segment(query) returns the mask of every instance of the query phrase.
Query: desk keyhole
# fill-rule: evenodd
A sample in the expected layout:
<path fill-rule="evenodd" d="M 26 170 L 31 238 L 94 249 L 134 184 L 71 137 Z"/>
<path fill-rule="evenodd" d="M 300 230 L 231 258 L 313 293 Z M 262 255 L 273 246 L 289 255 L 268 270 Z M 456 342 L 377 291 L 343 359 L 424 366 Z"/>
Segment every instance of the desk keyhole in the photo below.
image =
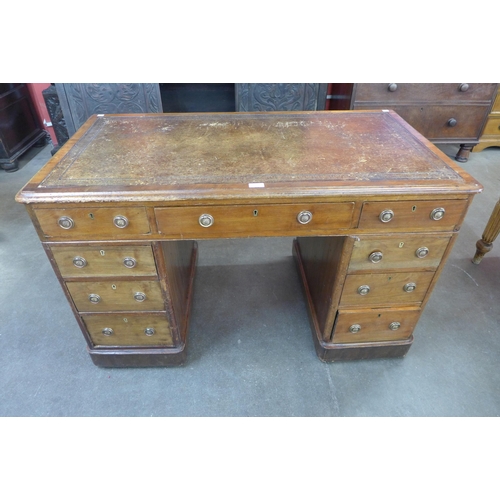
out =
<path fill-rule="evenodd" d="M 254 217 L 258 216 L 258 210 L 253 210 L 253 216 L 256 216 Z"/>

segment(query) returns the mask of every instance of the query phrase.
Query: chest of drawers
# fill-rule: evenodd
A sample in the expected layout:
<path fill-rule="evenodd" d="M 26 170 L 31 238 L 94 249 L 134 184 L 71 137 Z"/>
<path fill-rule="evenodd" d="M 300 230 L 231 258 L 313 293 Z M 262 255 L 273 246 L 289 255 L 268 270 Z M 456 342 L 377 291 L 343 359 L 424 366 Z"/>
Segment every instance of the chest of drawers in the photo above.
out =
<path fill-rule="evenodd" d="M 433 143 L 441 144 L 446 143 L 461 144 L 455 159 L 462 162 L 467 161 L 471 149 L 477 145 L 491 106 L 496 94 L 497 84 L 482 83 L 357 83 L 347 88 L 349 96 L 345 96 L 346 84 L 330 84 L 330 93 L 338 98 L 329 103 L 329 109 L 337 109 L 336 105 L 349 105 L 350 109 L 390 109 L 395 111 L 406 121 Z M 339 94 L 338 89 L 344 91 Z"/>
<path fill-rule="evenodd" d="M 499 87 L 493 105 L 479 140 L 479 144 L 474 148 L 474 152 L 479 152 L 486 148 L 493 146 L 500 146 L 500 89 Z"/>
<path fill-rule="evenodd" d="M 86 341 L 89 352 L 95 365 L 111 367 L 179 365 L 185 360 L 198 239 L 294 236 L 293 252 L 304 289 L 317 355 L 325 361 L 405 355 L 413 341 L 413 333 L 452 246 L 472 198 L 482 187 L 393 112 L 371 111 L 203 114 L 181 115 L 94 115 L 17 195 L 17 200 L 25 204 Z"/>

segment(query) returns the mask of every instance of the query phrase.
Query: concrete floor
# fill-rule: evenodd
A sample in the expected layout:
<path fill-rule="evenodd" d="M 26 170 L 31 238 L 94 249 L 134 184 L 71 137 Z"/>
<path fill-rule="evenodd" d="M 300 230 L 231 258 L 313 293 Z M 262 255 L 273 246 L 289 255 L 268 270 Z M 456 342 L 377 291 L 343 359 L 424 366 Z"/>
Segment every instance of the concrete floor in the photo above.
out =
<path fill-rule="evenodd" d="M 500 416 L 500 240 L 479 266 L 471 264 L 476 245 L 500 192 L 500 148 L 490 148 L 474 155 L 463 167 L 485 186 L 484 192 L 475 198 L 442 276 L 414 333 L 415 341 L 406 358 L 324 364 L 316 358 L 302 293 L 291 254 L 291 238 L 278 238 L 200 242 L 187 365 L 178 368 L 104 369 L 95 367 L 86 352 L 85 343 L 23 205 L 14 202 L 15 193 L 50 159 L 50 145 L 41 150 L 32 149 L 22 158 L 19 172 L 0 172 L 0 416 Z M 458 147 L 446 146 L 441 148 L 453 158 Z"/>

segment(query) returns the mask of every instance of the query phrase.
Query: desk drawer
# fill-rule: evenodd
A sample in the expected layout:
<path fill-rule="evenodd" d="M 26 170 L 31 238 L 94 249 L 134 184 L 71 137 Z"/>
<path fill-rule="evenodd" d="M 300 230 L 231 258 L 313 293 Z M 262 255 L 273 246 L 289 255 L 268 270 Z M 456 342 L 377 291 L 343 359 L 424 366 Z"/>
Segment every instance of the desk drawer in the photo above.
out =
<path fill-rule="evenodd" d="M 439 265 L 452 236 L 439 236 L 420 234 L 401 234 L 397 236 L 361 236 L 355 241 L 348 270 L 349 273 L 358 272 L 378 272 L 382 270 L 418 269 L 425 270 L 435 270 Z"/>
<path fill-rule="evenodd" d="M 336 322 L 332 339 L 332 343 L 352 343 L 403 340 L 410 337 L 419 318 L 420 312 L 420 308 L 395 309 L 357 310 L 352 311 L 348 310 L 340 311 Z"/>
<path fill-rule="evenodd" d="M 118 314 L 101 314 L 99 315 L 86 315 L 82 317 L 93 343 L 96 347 L 101 346 L 151 346 L 155 345 L 162 346 L 173 346 L 173 340 L 169 324 L 165 315 L 141 314 L 129 314 L 125 316 Z"/>
<path fill-rule="evenodd" d="M 365 307 L 384 306 L 408 304 L 420 304 L 423 300 L 434 276 L 434 272 L 411 272 L 407 273 L 392 273 L 361 275 L 348 275 L 345 282 L 340 302 L 340 307 Z"/>
<path fill-rule="evenodd" d="M 177 238 L 208 238 L 219 237 L 272 236 L 320 234 L 327 234 L 332 230 L 351 227 L 354 203 L 343 203 L 266 205 L 190 207 L 180 207 L 156 208 L 155 212 L 159 233 L 168 237 Z M 302 223 L 297 219 L 302 218 Z"/>
<path fill-rule="evenodd" d="M 83 282 L 67 282 L 66 285 L 71 295 L 77 309 L 81 312 L 133 311 L 161 311 L 165 309 L 164 302 L 159 282 L 155 281 L 106 281 L 100 282 L 87 281 Z"/>
<path fill-rule="evenodd" d="M 130 246 L 90 246 L 80 245 L 78 246 L 51 246 L 51 251 L 61 274 L 65 278 L 94 277 L 133 276 L 156 276 L 157 272 L 151 245 L 143 246 L 136 245 Z"/>
<path fill-rule="evenodd" d="M 495 88 L 495 84 L 482 83 L 474 83 L 466 84 L 467 87 L 459 83 L 403 83 L 391 84 L 391 91 L 388 83 L 358 83 L 356 87 L 356 94 L 355 98 L 356 102 L 361 101 L 374 101 L 391 102 L 414 101 L 428 102 L 444 100 L 453 100 L 456 102 L 472 100 L 490 100 L 493 92 Z"/>
<path fill-rule="evenodd" d="M 377 232 L 404 231 L 415 229 L 433 231 L 452 231 L 461 221 L 467 205 L 467 200 L 446 200 L 424 201 L 412 201 L 364 202 L 359 223 L 359 229 L 373 229 Z"/>
<path fill-rule="evenodd" d="M 145 208 L 141 207 L 101 208 L 90 207 L 86 208 L 74 208 L 34 209 L 43 232 L 46 236 L 64 239 L 98 239 L 102 237 L 117 238 L 125 238 L 132 235 L 150 234 L 150 227 Z"/>
<path fill-rule="evenodd" d="M 489 118 L 483 132 L 483 136 L 487 135 L 500 136 L 500 115 L 496 116 L 492 115 L 491 114 Z"/>

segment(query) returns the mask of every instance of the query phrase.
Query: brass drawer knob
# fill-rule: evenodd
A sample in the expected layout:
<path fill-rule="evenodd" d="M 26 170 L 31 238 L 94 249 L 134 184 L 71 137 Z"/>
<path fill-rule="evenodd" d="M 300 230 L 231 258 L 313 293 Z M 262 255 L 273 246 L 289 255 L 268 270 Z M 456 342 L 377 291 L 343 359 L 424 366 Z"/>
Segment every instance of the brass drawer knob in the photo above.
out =
<path fill-rule="evenodd" d="M 123 261 L 124 266 L 131 269 L 132 268 L 134 268 L 137 264 L 137 260 L 131 257 L 125 257 Z"/>
<path fill-rule="evenodd" d="M 383 256 L 382 252 L 378 251 L 374 252 L 372 252 L 369 256 L 369 260 L 373 263 L 377 263 L 381 261 L 383 257 Z"/>
<path fill-rule="evenodd" d="M 414 291 L 416 288 L 416 283 L 411 282 L 406 284 L 405 284 L 403 288 L 404 291 L 409 293 Z"/>
<path fill-rule="evenodd" d="M 199 224 L 203 227 L 208 227 L 212 226 L 214 222 L 214 218 L 209 214 L 202 214 L 199 218 Z"/>
<path fill-rule="evenodd" d="M 440 220 L 444 217 L 445 213 L 445 209 L 441 207 L 439 208 L 435 208 L 430 214 L 430 218 L 433 220 Z"/>
<path fill-rule="evenodd" d="M 455 127 L 457 124 L 457 120 L 455 118 L 451 118 L 447 121 L 447 125 L 450 127 Z"/>
<path fill-rule="evenodd" d="M 301 224 L 307 224 L 311 221 L 313 216 L 311 212 L 309 211 L 301 211 L 297 216 L 297 221 Z"/>
<path fill-rule="evenodd" d="M 134 299 L 139 302 L 144 302 L 146 299 L 146 294 L 142 292 L 136 292 L 134 295 Z"/>
<path fill-rule="evenodd" d="M 389 329 L 394 331 L 399 329 L 401 325 L 401 323 L 396 321 L 391 323 L 390 322 Z"/>
<path fill-rule="evenodd" d="M 398 86 L 396 83 L 390 83 L 388 86 L 388 91 L 393 92 L 395 92 L 397 90 Z"/>
<path fill-rule="evenodd" d="M 101 301 L 101 297 L 97 294 L 89 294 L 88 299 L 89 297 L 89 301 L 93 304 L 96 304 L 100 302 Z"/>
<path fill-rule="evenodd" d="M 85 258 L 78 256 L 77 256 L 73 258 L 73 265 L 78 268 L 84 268 L 87 264 L 87 262 Z"/>
<path fill-rule="evenodd" d="M 392 220 L 394 216 L 394 212 L 392 210 L 388 209 L 386 209 L 381 212 L 379 216 L 379 220 L 384 223 L 390 222 Z"/>
<path fill-rule="evenodd" d="M 469 88 L 469 84 L 465 83 L 461 83 L 459 86 L 459 91 L 462 92 L 466 92 Z"/>
<path fill-rule="evenodd" d="M 370 287 L 367 285 L 363 285 L 358 288 L 357 293 L 361 295 L 367 295 L 370 291 Z"/>
<path fill-rule="evenodd" d="M 357 324 L 354 324 L 349 327 L 349 331 L 352 333 L 358 333 L 361 329 L 361 325 Z"/>
<path fill-rule="evenodd" d="M 421 247 L 416 250 L 416 256 L 419 258 L 424 258 L 428 255 L 429 251 L 430 250 L 426 247 Z"/>
<path fill-rule="evenodd" d="M 116 227 L 120 228 L 124 228 L 128 226 L 129 222 L 126 216 L 118 215 L 114 217 L 113 222 Z"/>
<path fill-rule="evenodd" d="M 63 229 L 70 229 L 74 227 L 74 223 L 73 219 L 67 216 L 63 216 L 58 219 L 58 225 Z"/>
<path fill-rule="evenodd" d="M 102 329 L 102 334 L 106 336 L 111 336 L 114 332 L 115 331 L 111 328 L 106 328 Z"/>
<path fill-rule="evenodd" d="M 144 329 L 144 332 L 146 336 L 152 336 L 156 333 L 155 332 L 154 328 L 149 328 L 149 327 Z"/>

